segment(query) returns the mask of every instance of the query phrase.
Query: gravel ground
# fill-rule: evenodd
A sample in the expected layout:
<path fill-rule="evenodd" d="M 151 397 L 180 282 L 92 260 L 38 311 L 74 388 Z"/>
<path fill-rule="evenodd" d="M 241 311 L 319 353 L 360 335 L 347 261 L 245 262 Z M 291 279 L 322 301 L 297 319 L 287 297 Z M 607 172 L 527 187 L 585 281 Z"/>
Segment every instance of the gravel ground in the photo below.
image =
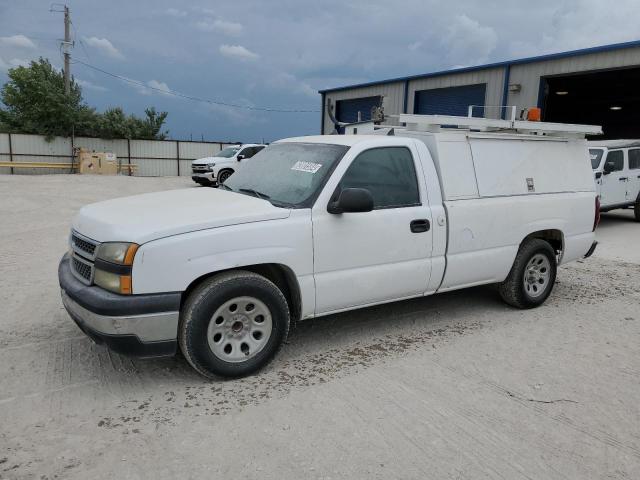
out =
<path fill-rule="evenodd" d="M 0 179 L 0 478 L 227 478 L 296 479 L 304 478 L 533 479 L 640 478 L 640 248 L 640 228 L 628 211 L 606 215 L 598 234 L 601 244 L 593 258 L 561 268 L 555 290 L 545 306 L 520 312 L 503 305 L 492 287 L 477 288 L 322 318 L 301 324 L 275 361 L 263 373 L 241 380 L 210 382 L 198 377 L 181 358 L 137 360 L 113 354 L 84 337 L 62 309 L 57 282 L 57 263 L 66 248 L 70 220 L 81 204 L 141 192 L 178 188 L 195 188 L 188 179 L 62 176 L 4 176 Z"/>

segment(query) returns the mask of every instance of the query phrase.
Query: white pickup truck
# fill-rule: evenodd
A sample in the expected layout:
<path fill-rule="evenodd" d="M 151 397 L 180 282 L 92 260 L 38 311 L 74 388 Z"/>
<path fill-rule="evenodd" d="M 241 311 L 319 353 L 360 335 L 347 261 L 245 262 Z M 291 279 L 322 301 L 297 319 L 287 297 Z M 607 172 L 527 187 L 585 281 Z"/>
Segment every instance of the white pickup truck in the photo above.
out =
<path fill-rule="evenodd" d="M 262 150 L 267 145 L 259 144 L 245 144 L 243 145 L 233 145 L 226 147 L 211 157 L 206 157 L 194 160 L 192 163 L 192 180 L 197 183 L 203 186 L 213 186 L 222 183 L 236 171 L 240 167 L 240 163 L 249 159 Z"/>
<path fill-rule="evenodd" d="M 72 318 L 87 335 L 119 352 L 143 356 L 173 355 L 179 347 L 190 364 L 204 376 L 241 376 L 256 371 L 274 357 L 294 322 L 358 308 L 484 284 L 498 284 L 502 298 L 517 309 L 542 305 L 553 289 L 558 265 L 589 256 L 595 248 L 594 235 L 599 215 L 586 141 L 573 133 L 530 134 L 517 130 L 494 133 L 457 129 L 424 131 L 410 126 L 391 135 L 309 136 L 278 141 L 261 152 L 260 162 L 249 162 L 218 189 L 183 189 L 110 200 L 83 207 L 73 222 L 69 251 L 59 263 L 59 277 L 63 303 Z"/>

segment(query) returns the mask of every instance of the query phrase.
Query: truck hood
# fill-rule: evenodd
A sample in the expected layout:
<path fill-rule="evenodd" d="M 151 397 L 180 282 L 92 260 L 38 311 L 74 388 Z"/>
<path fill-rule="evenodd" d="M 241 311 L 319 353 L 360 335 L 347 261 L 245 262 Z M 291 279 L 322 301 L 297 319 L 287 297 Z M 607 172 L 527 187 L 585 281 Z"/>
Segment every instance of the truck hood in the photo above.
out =
<path fill-rule="evenodd" d="M 276 207 L 267 201 L 238 193 L 210 188 L 195 188 L 152 193 L 110 200 L 88 205 L 81 209 L 73 222 L 73 228 L 81 234 L 99 242 L 114 241 L 134 242 L 140 244 L 168 236 L 219 227 L 286 218 L 290 215 L 290 210 Z"/>
<path fill-rule="evenodd" d="M 222 157 L 207 157 L 198 159 L 192 161 L 192 165 L 206 165 L 210 163 L 213 163 L 220 160 L 221 159 L 225 159 Z"/>

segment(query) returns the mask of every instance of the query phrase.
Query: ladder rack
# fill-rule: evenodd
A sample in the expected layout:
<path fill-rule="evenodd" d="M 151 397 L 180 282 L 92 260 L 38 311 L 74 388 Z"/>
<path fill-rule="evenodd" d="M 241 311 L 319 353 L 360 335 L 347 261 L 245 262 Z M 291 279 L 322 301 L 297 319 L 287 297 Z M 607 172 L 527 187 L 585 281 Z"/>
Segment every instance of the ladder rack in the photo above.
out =
<path fill-rule="evenodd" d="M 480 131 L 508 131 L 518 133 L 523 133 L 552 136 L 577 136 L 582 138 L 586 135 L 601 135 L 603 131 L 601 126 L 556 123 L 527 121 L 521 120 L 507 120 L 457 116 L 435 115 L 401 114 L 397 117 L 400 123 L 406 123 L 407 130 L 428 131 L 441 131 L 442 126 L 459 128 Z"/>

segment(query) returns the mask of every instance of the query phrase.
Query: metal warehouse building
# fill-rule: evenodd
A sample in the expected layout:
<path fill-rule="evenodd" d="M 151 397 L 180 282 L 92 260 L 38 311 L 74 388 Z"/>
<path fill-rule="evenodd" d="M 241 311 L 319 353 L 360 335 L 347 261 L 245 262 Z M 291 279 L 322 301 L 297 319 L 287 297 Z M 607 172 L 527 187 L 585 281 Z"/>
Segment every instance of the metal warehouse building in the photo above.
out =
<path fill-rule="evenodd" d="M 607 139 L 628 138 L 640 138 L 640 41 L 629 42 L 453 70 L 430 73 L 322 90 L 322 110 L 321 129 L 325 135 L 335 130 L 329 108 L 339 122 L 352 122 L 370 119 L 372 106 L 382 105 L 386 115 L 405 113 L 456 115 L 467 116 L 469 105 L 476 105 L 474 115 L 498 118 L 510 115 L 502 105 L 517 106 L 519 110 L 537 106 L 542 108 L 542 121 L 602 125 Z"/>

